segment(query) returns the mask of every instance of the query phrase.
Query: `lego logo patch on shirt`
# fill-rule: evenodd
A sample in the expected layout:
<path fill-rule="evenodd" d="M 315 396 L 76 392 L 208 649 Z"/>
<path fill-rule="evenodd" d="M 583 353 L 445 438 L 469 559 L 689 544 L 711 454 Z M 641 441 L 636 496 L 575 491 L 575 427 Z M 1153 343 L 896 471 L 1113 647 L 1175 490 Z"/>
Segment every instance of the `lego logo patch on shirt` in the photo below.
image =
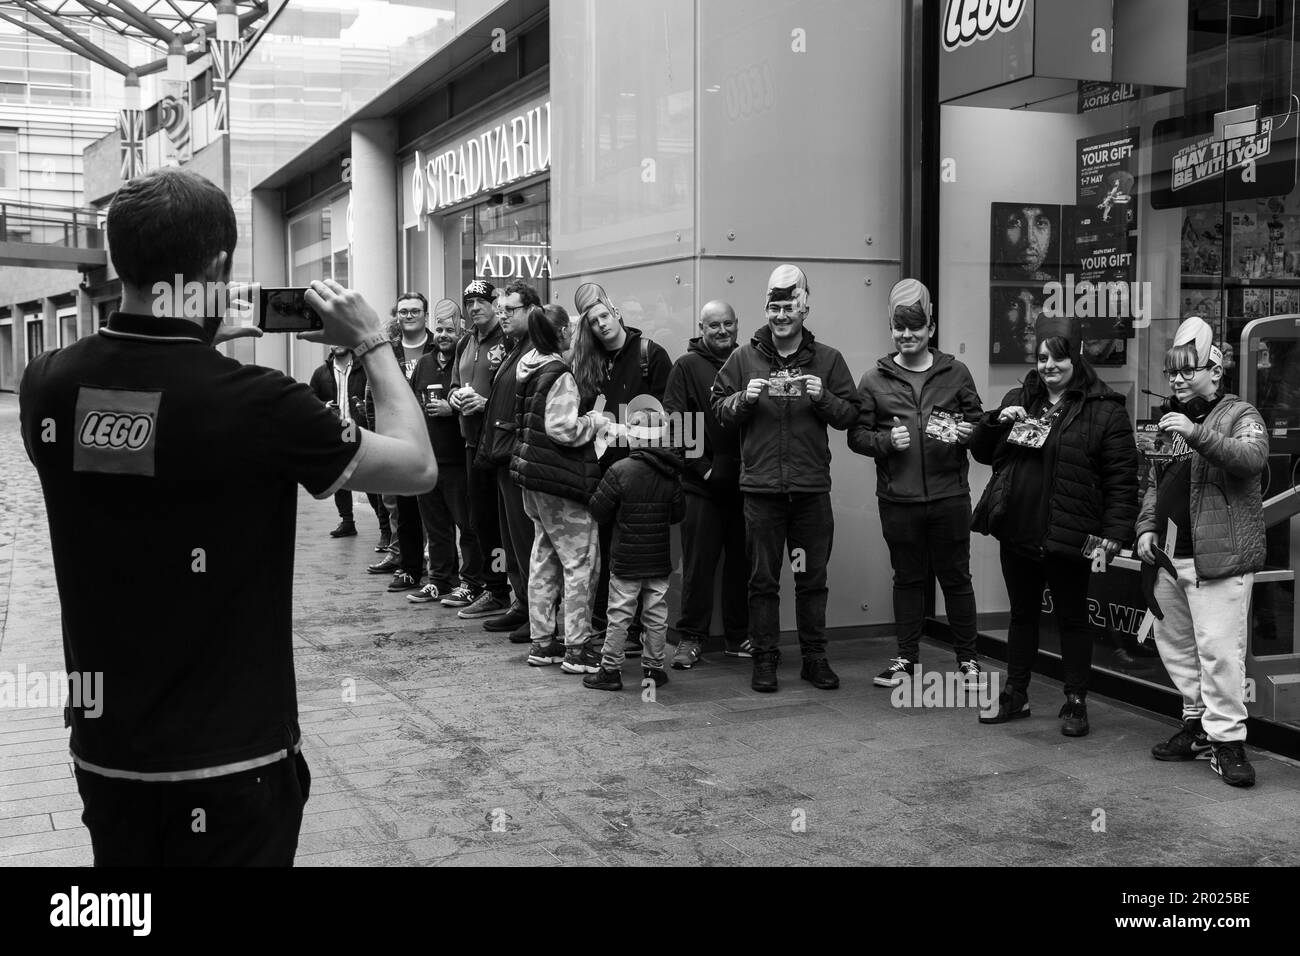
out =
<path fill-rule="evenodd" d="M 75 441 L 73 459 L 73 471 L 155 476 L 156 424 L 162 392 L 96 388 L 82 386 L 78 392 L 75 414 Z"/>

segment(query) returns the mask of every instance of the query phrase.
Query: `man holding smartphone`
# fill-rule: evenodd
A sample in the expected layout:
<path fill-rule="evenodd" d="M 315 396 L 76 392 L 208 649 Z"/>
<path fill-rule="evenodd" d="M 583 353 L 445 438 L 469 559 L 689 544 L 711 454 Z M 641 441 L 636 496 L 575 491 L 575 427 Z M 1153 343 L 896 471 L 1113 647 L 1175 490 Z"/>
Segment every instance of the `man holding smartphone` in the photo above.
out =
<path fill-rule="evenodd" d="M 820 689 L 838 689 L 839 681 L 826 660 L 825 622 L 827 569 L 835 524 L 830 499 L 830 454 L 827 427 L 846 431 L 858 418 L 858 396 L 845 361 L 837 350 L 817 341 L 805 326 L 809 292 L 807 278 L 799 267 L 783 263 L 770 274 L 765 310 L 767 322 L 749 342 L 731 353 L 712 384 L 712 405 L 721 425 L 739 427 L 741 459 L 740 481 L 751 564 L 749 582 L 749 631 L 753 657 L 752 689 L 775 693 L 777 685 L 781 564 L 788 556 L 794 572 L 798 636 L 803 663 L 801 677 Z"/>
<path fill-rule="evenodd" d="M 349 348 L 364 368 L 377 404 L 377 434 L 340 421 L 309 389 L 277 371 L 238 363 L 212 348 L 225 338 L 258 330 L 224 330 L 221 315 L 197 319 L 175 315 L 170 292 L 159 302 L 151 291 L 181 275 L 187 281 L 226 283 L 237 238 L 234 211 L 221 189 L 187 169 L 165 168 L 125 183 L 115 196 L 106 222 L 110 254 L 123 286 L 122 306 L 99 333 L 35 357 L 20 385 L 21 435 L 43 486 L 60 597 L 66 667 L 70 674 L 99 674 L 106 701 L 99 713 L 69 707 L 72 758 L 97 865 L 291 865 L 311 778 L 301 752 L 292 646 L 292 593 L 298 484 L 321 500 L 346 488 L 418 495 L 436 483 L 437 469 L 421 414 L 374 311 L 359 294 L 332 282 L 314 282 L 305 299 L 323 318 L 323 329 L 299 338 Z"/>

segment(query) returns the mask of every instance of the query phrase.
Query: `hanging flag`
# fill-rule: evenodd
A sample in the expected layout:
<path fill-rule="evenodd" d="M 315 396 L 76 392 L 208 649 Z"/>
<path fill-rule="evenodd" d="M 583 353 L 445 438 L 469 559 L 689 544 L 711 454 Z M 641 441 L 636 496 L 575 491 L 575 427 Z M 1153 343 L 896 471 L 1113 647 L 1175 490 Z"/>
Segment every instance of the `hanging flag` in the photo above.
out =
<path fill-rule="evenodd" d="M 212 64 L 212 88 L 214 96 L 213 134 L 229 133 L 229 86 L 232 72 L 242 53 L 242 40 L 209 40 L 208 48 Z"/>
<path fill-rule="evenodd" d="M 136 109 L 123 109 L 119 111 L 118 128 L 120 144 L 121 178 L 125 183 L 144 172 L 145 111 Z"/>
<path fill-rule="evenodd" d="M 170 148 L 167 152 L 168 164 L 183 164 L 191 159 L 189 85 L 188 81 L 183 83 L 172 83 L 173 91 L 164 96 L 159 102 L 159 124 L 168 137 Z"/>

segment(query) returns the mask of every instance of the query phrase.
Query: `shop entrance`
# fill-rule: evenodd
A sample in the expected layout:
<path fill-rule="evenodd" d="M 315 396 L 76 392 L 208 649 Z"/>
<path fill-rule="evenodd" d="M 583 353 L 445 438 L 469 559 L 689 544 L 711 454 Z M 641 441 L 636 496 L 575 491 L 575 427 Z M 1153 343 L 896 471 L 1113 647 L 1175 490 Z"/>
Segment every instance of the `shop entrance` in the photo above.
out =
<path fill-rule="evenodd" d="M 536 288 L 543 302 L 549 301 L 551 281 L 549 181 L 541 181 L 524 187 L 493 194 L 485 201 L 463 209 L 443 220 L 445 286 L 450 297 L 452 290 L 459 291 L 475 279 L 485 279 L 500 288 L 515 279 L 521 279 Z"/>

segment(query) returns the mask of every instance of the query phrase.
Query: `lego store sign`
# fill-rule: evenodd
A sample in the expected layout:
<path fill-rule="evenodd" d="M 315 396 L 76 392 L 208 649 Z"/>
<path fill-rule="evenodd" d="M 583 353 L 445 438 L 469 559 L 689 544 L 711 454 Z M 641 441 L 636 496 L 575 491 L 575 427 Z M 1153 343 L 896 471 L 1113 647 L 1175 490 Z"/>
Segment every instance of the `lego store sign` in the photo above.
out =
<path fill-rule="evenodd" d="M 411 177 L 412 211 L 416 218 L 497 190 L 514 182 L 549 169 L 551 152 L 551 106 L 549 100 L 493 124 L 471 136 L 433 153 L 416 152 Z"/>
<path fill-rule="evenodd" d="M 1018 25 L 1025 10 L 1027 0 L 948 0 L 943 22 L 943 48 L 950 52 L 988 38 L 996 33 L 1012 30 Z"/>

